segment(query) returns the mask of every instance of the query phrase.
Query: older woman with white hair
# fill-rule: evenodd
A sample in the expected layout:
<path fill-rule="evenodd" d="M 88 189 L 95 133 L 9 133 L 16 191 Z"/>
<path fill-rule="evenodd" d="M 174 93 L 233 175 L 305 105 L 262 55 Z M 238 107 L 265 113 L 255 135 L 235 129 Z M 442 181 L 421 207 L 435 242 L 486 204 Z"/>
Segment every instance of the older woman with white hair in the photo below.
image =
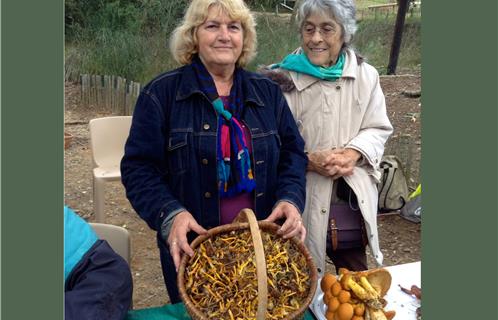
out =
<path fill-rule="evenodd" d="M 331 258 L 337 270 L 342 267 L 352 270 L 367 270 L 366 245 L 370 246 L 375 261 L 380 265 L 383 259 L 379 246 L 377 226 L 377 183 L 380 177 L 378 166 L 384 151 L 384 145 L 393 129 L 387 116 L 384 96 L 380 86 L 378 72 L 361 57 L 350 45 L 356 29 L 354 0 L 304 0 L 298 8 L 297 17 L 301 46 L 297 50 L 263 72 L 280 83 L 300 131 L 304 139 L 309 161 L 307 175 L 306 202 L 303 218 L 308 234 L 306 242 L 321 272 L 325 272 L 325 254 Z"/>
<path fill-rule="evenodd" d="M 129 200 L 140 216 L 156 231 L 163 272 L 170 300 L 173 304 L 180 301 L 176 281 L 176 272 L 182 254 L 194 255 L 189 244 L 197 234 L 205 233 L 206 229 L 231 222 L 242 208 L 251 208 L 258 219 L 284 220 L 279 233 L 285 238 L 297 236 L 304 240 L 306 231 L 302 224 L 301 213 L 304 209 L 306 157 L 304 153 L 304 142 L 299 133 L 293 117 L 278 85 L 259 75 L 243 69 L 255 54 L 256 43 L 255 22 L 243 0 L 192 0 L 188 8 L 182 24 L 176 28 L 171 40 L 171 52 L 182 67 L 158 76 L 144 87 L 137 101 L 121 167 L 122 179 Z"/>

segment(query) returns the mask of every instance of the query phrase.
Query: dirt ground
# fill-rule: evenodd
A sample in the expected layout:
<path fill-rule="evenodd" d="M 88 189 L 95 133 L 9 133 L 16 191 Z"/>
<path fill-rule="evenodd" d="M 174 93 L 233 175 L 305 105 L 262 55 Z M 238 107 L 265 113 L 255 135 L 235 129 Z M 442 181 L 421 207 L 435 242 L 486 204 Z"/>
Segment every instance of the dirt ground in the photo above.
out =
<path fill-rule="evenodd" d="M 131 233 L 132 257 L 131 266 L 134 283 L 133 304 L 135 309 L 162 305 L 169 302 L 162 276 L 155 234 L 139 217 L 132 208 L 125 196 L 124 190 L 120 182 L 106 183 L 106 195 L 105 222 L 125 227 Z M 75 136 L 72 143 L 65 151 L 65 202 L 80 215 L 89 221 L 94 221 L 92 195 L 92 162 L 89 142 L 88 121 L 93 118 L 111 115 L 108 111 L 95 106 L 84 108 L 80 102 L 80 90 L 77 84 L 65 83 L 65 131 Z M 388 112 L 395 129 L 387 148 L 392 153 L 404 153 L 403 159 L 408 165 L 411 189 L 418 184 L 420 156 L 420 97 L 412 97 L 420 89 L 421 79 L 419 74 L 411 75 L 381 76 L 381 84 L 386 97 Z M 405 220 L 396 214 L 387 214 L 379 217 L 380 244 L 386 266 L 421 260 L 421 231 L 420 224 L 415 224 Z M 369 266 L 374 267 L 373 260 L 369 256 Z M 334 270 L 331 264 L 329 270 Z"/>

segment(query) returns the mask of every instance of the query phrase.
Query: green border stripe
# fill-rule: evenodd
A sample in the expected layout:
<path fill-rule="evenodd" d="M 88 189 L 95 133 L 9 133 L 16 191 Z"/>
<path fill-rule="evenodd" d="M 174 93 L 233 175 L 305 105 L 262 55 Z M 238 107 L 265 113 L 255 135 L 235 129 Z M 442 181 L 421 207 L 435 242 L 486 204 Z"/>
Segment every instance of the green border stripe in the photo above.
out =
<path fill-rule="evenodd" d="M 478 0 L 470 1 L 422 1 L 422 23 L 423 68 L 422 79 L 422 137 L 422 171 L 424 200 L 422 278 L 424 296 L 422 300 L 423 319 L 497 319 L 497 280 L 498 264 L 497 211 L 498 118 L 497 45 L 497 1 Z"/>
<path fill-rule="evenodd" d="M 62 248 L 63 190 L 63 1 L 30 1 L 2 0 L 1 5 L 1 94 L 1 189 L 2 193 L 1 202 L 1 315 L 1 319 L 50 319 L 55 320 L 63 318 L 63 252 Z"/>

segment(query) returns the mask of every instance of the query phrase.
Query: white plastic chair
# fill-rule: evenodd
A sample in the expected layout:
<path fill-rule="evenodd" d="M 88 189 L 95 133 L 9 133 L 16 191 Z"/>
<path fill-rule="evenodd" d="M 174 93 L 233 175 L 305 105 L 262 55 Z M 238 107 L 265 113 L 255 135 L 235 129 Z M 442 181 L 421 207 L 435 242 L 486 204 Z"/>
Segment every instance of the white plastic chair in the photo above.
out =
<path fill-rule="evenodd" d="M 104 216 L 105 196 L 104 183 L 107 181 L 115 181 L 120 180 L 121 176 L 120 169 L 120 161 L 124 154 L 124 146 L 130 131 L 132 116 L 116 116 L 114 117 L 106 117 L 93 119 L 89 121 L 90 137 L 90 142 L 93 158 L 93 197 L 95 217 L 95 222 L 104 222 Z"/>
<path fill-rule="evenodd" d="M 130 264 L 131 253 L 130 246 L 130 238 L 128 230 L 122 227 L 114 225 L 101 223 L 93 223 L 89 223 L 93 229 L 100 239 L 106 240 L 114 251 L 124 258 L 127 263 Z"/>

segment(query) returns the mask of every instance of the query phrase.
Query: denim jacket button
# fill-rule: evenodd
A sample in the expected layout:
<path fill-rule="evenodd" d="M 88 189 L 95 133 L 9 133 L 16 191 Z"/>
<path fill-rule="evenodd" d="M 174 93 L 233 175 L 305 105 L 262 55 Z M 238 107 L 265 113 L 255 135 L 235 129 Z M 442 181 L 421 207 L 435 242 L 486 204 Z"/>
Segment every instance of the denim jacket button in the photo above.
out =
<path fill-rule="evenodd" d="M 206 123 L 203 125 L 203 129 L 205 130 L 209 130 L 210 129 L 210 125 Z"/>
<path fill-rule="evenodd" d="M 207 165 L 208 164 L 208 160 L 205 158 L 203 159 L 202 160 L 202 164 Z"/>
<path fill-rule="evenodd" d="M 324 207 L 323 209 L 322 207 L 321 212 L 323 214 L 327 213 L 327 211 Z"/>
<path fill-rule="evenodd" d="M 209 192 L 205 192 L 204 196 L 206 197 L 204 198 L 211 198 L 211 193 Z"/>

